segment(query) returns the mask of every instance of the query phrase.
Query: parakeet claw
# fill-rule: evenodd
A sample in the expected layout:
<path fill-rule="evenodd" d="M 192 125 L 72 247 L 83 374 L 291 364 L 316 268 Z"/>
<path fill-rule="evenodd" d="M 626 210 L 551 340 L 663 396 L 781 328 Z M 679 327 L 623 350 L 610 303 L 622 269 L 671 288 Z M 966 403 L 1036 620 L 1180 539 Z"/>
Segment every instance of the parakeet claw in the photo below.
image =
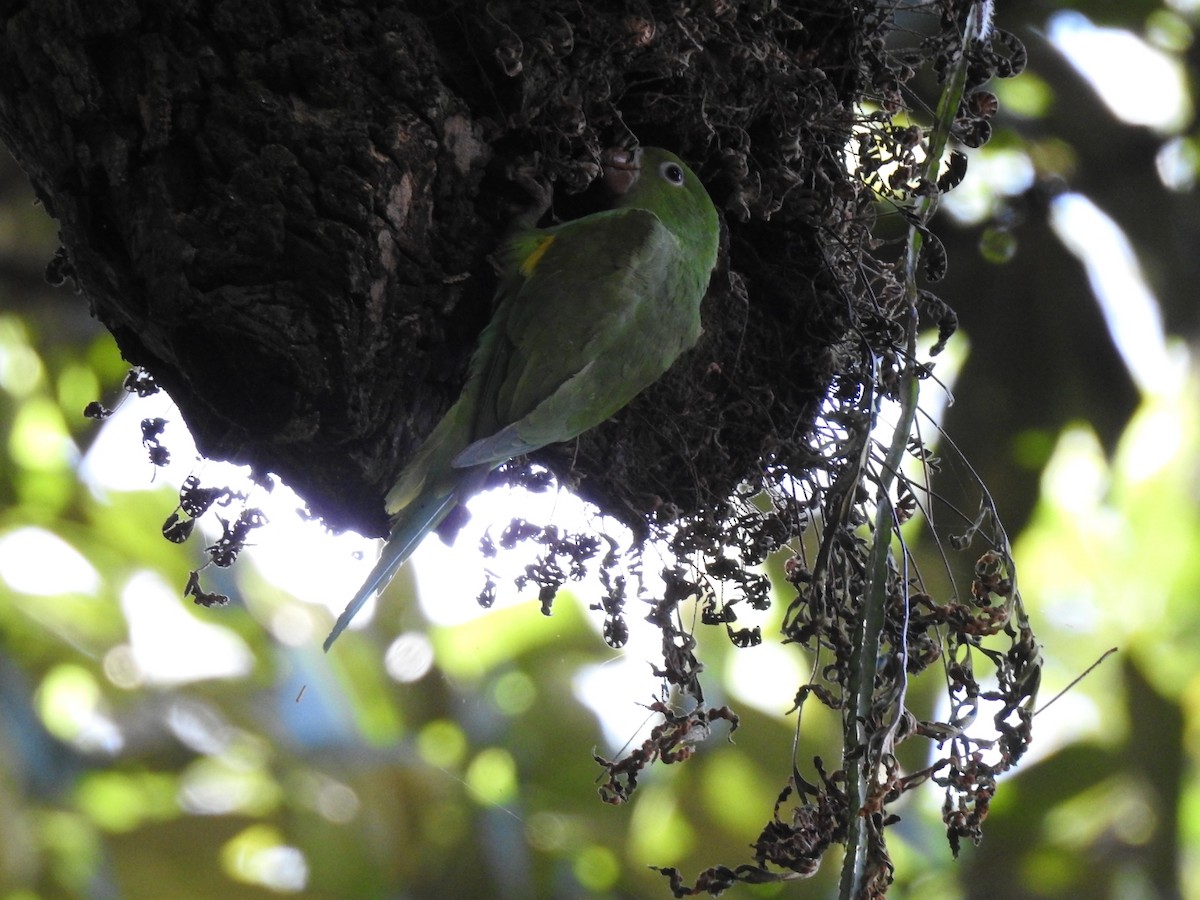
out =
<path fill-rule="evenodd" d="M 520 166 L 509 170 L 509 178 L 530 197 L 530 206 L 517 215 L 516 220 L 517 227 L 534 228 L 550 209 L 553 193 L 551 182 L 534 166 Z"/>

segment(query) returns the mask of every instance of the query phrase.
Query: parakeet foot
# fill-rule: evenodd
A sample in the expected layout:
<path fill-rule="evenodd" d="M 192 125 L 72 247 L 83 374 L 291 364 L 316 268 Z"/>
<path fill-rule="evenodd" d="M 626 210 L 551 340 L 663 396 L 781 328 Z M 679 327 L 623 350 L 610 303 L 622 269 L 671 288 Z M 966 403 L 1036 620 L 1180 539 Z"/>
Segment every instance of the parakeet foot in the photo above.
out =
<path fill-rule="evenodd" d="M 511 180 L 529 196 L 530 206 L 515 217 L 515 225 L 519 228 L 535 228 L 551 207 L 553 195 L 552 183 L 534 165 L 512 167 L 508 173 Z"/>

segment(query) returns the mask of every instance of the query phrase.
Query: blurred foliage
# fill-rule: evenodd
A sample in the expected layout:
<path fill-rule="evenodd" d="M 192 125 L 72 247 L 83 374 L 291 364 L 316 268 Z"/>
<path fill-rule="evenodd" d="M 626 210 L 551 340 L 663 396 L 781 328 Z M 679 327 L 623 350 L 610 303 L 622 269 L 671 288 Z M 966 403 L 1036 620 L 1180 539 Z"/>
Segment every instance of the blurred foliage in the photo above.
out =
<path fill-rule="evenodd" d="M 736 673 L 748 657 L 779 649 L 705 646 L 711 699 L 736 706 L 742 723 L 732 742 L 721 725 L 686 765 L 655 768 L 626 807 L 600 804 L 589 750 L 616 751 L 577 689 L 581 669 L 611 660 L 585 603 L 559 602 L 549 620 L 532 603 L 487 612 L 458 627 L 426 623 L 413 602 L 394 596 L 370 629 L 352 634 L 330 658 L 318 651 L 327 615 L 268 586 L 250 565 L 236 566 L 217 588 L 239 600 L 225 610 L 201 610 L 178 596 L 199 551 L 159 539 L 156 526 L 177 503 L 177 485 L 156 482 L 148 461 L 141 490 L 95 490 L 77 471 L 106 426 L 80 416 L 87 401 L 114 396 L 126 369 L 78 296 L 45 287 L 41 273 L 55 250 L 53 226 L 32 202 L 19 171 L 0 165 L 0 821 L 0 897 L 660 897 L 668 891 L 650 864 L 688 871 L 745 855 L 789 770 L 794 726 L 783 703 L 764 713 Z M 1181 64 L 1195 98 L 1194 3 L 1026 2 L 1004 4 L 1000 23 L 1029 44 L 1030 71 L 1001 88 L 996 138 L 972 157 L 957 225 L 939 218 L 952 269 L 939 291 L 959 312 L 971 349 L 946 426 L 1012 521 L 1029 522 L 1015 547 L 1023 588 L 1045 643 L 1044 703 L 1114 644 L 1120 651 L 1036 718 L 1033 757 L 1001 785 L 980 845 L 952 861 L 941 832 L 936 792 L 903 808 L 893 841 L 898 898 L 1200 897 L 1199 744 L 1200 392 L 1181 352 L 1173 383 L 1133 388 L 1078 265 L 1052 233 L 1046 217 L 1058 191 L 1080 190 L 1126 229 L 1174 334 L 1195 341 L 1198 222 L 1194 186 L 1200 138 L 1193 119 L 1162 133 L 1121 123 L 1039 35 L 1051 13 L 1067 6 L 1144 37 Z M 838 862 L 830 858 L 812 881 L 735 889 L 727 896 L 831 896 Z M 838 724 L 807 712 L 797 758 L 811 759 Z M 199 647 L 208 667 L 171 679 L 153 672 L 180 671 Z M 169 610 L 171 628 L 150 629 L 147 610 Z M 130 457 L 144 458 L 137 432 L 127 433 Z M 1025 182 L 1004 181 L 1014 167 L 1033 173 Z"/>

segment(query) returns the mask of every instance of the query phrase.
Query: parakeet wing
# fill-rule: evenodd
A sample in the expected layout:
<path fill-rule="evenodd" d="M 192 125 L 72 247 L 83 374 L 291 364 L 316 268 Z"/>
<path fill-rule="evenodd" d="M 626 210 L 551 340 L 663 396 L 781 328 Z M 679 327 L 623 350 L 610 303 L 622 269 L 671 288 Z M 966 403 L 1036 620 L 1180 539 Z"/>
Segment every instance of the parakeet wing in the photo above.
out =
<path fill-rule="evenodd" d="M 533 247 L 538 258 L 524 279 L 511 285 L 506 307 L 497 313 L 495 343 L 481 389 L 475 441 L 454 458 L 453 466 L 494 465 L 515 455 L 571 438 L 608 418 L 665 371 L 682 350 L 696 341 L 700 327 L 697 297 L 682 296 L 684 260 L 678 240 L 651 211 L 635 208 L 607 211 L 553 229 L 553 240 Z"/>

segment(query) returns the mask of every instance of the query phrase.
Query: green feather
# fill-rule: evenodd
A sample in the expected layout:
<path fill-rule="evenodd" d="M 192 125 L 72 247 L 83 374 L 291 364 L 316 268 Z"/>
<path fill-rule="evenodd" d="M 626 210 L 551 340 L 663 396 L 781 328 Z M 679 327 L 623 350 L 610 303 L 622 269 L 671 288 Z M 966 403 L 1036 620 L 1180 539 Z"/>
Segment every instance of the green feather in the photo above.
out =
<path fill-rule="evenodd" d="M 481 336 L 460 397 L 418 450 L 387 496 L 386 508 L 393 518 L 392 531 L 377 566 L 338 619 L 324 645 L 327 650 L 368 598 L 383 588 L 424 537 L 459 503 L 476 491 L 491 470 L 512 457 L 573 438 L 606 420 L 662 375 L 701 335 L 700 307 L 716 258 L 719 229 L 716 211 L 701 182 L 675 155 L 655 147 L 632 152 L 606 151 L 605 179 L 618 193 L 615 208 L 546 229 L 520 231 L 505 243 L 497 311 Z"/>

